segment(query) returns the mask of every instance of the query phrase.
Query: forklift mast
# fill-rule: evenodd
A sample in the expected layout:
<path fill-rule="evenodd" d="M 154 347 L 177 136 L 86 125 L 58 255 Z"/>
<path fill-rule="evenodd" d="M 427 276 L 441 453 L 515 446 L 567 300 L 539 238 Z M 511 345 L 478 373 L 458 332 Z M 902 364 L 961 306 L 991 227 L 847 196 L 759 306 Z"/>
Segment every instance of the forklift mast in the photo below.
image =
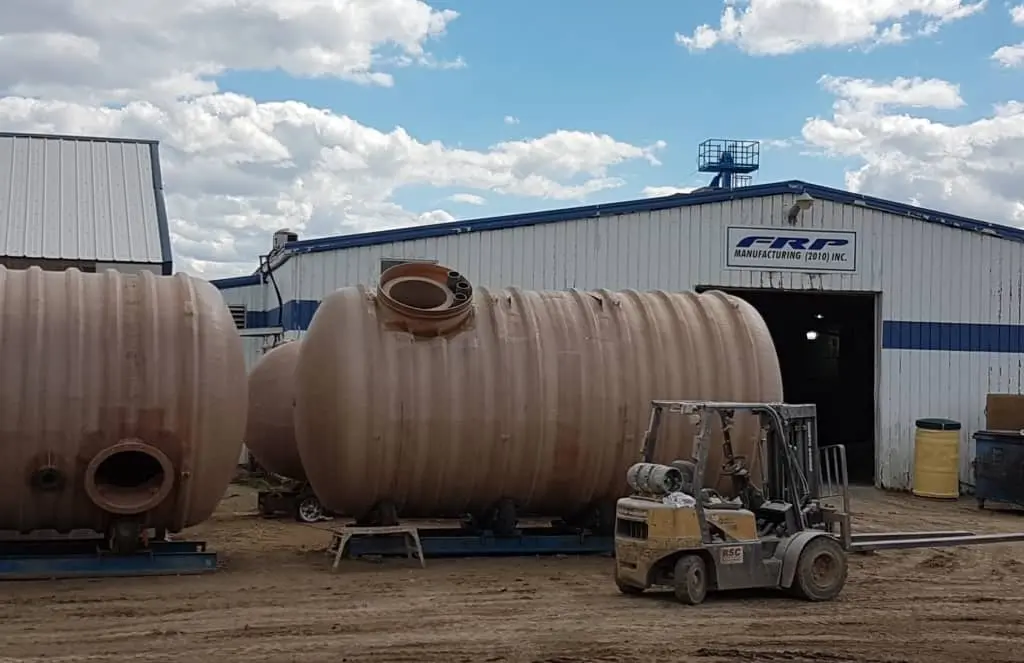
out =
<path fill-rule="evenodd" d="M 802 530 L 815 525 L 822 526 L 846 539 L 849 534 L 849 497 L 845 450 L 842 445 L 820 447 L 818 443 L 816 405 L 810 404 L 705 402 L 699 401 L 652 401 L 651 417 L 641 452 L 641 462 L 653 462 L 664 412 L 688 415 L 695 426 L 693 452 L 694 484 L 702 486 L 707 471 L 730 473 L 741 469 L 742 461 L 732 455 L 732 424 L 737 413 L 748 413 L 758 417 L 760 430 L 756 452 L 760 457 L 761 476 L 748 476 L 767 501 L 792 504 L 798 529 Z M 716 416 L 720 421 L 724 438 L 722 442 L 725 466 L 721 468 L 706 468 L 711 439 L 711 422 Z M 826 509 L 826 523 L 809 523 L 807 515 L 824 513 L 813 507 L 826 501 L 840 501 Z"/>
<path fill-rule="evenodd" d="M 769 436 L 781 437 L 766 444 L 766 453 L 768 457 L 766 482 L 768 490 L 775 499 L 782 499 L 787 495 L 792 495 L 802 500 L 830 500 L 837 499 L 841 502 L 840 511 L 849 513 L 849 483 L 844 445 L 832 445 L 821 447 L 818 440 L 816 406 L 812 404 L 773 404 L 770 410 L 760 412 L 763 430 L 767 428 Z M 778 426 L 766 426 L 765 418 L 778 415 Z M 793 480 L 803 481 L 803 485 L 791 486 Z M 789 472 L 784 471 L 788 463 L 794 468 Z M 777 429 L 782 428 L 781 436 Z M 784 454 L 787 458 L 778 457 Z"/>

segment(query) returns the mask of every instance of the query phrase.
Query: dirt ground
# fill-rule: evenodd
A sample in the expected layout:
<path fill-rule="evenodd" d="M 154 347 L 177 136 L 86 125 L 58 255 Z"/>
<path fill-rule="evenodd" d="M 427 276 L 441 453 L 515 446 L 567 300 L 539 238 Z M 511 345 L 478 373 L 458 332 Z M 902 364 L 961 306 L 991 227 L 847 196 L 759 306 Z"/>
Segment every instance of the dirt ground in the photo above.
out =
<path fill-rule="evenodd" d="M 378 562 L 350 561 L 334 574 L 324 553 L 329 534 L 294 522 L 261 520 L 252 515 L 255 499 L 252 490 L 232 485 L 217 516 L 188 534 L 206 539 L 220 551 L 223 569 L 207 576 L 7 583 L 0 587 L 0 661 L 95 662 L 349 662 L 516 661 L 545 663 L 650 661 L 719 663 L 747 661 L 802 663 L 955 661 L 1018 662 L 1024 660 L 1024 544 L 854 555 L 848 587 L 836 603 L 810 604 L 771 594 L 713 596 L 701 607 L 684 607 L 667 596 L 624 597 L 615 590 L 610 558 L 550 558 L 431 560 L 425 570 L 403 560 Z M 978 531 L 1024 531 L 1024 516 L 977 511 L 972 502 L 938 503 L 858 488 L 853 496 L 860 531 L 969 528 Z"/>

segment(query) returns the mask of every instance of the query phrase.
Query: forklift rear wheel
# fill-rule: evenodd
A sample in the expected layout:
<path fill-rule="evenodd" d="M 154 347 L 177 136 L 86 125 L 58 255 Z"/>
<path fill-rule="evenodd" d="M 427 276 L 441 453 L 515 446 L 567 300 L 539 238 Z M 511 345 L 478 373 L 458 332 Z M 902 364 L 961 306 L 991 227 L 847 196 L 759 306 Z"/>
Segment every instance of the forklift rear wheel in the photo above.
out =
<path fill-rule="evenodd" d="M 676 561 L 674 569 L 674 592 L 677 600 L 688 605 L 697 605 L 703 602 L 707 594 L 707 571 L 705 561 L 699 555 L 684 555 Z"/>
<path fill-rule="evenodd" d="M 844 550 L 836 540 L 829 536 L 819 536 L 807 544 L 801 553 L 798 562 L 792 590 L 798 597 L 812 601 L 829 601 L 838 596 L 844 587 L 848 573 L 848 561 Z"/>
<path fill-rule="evenodd" d="M 619 591 L 623 594 L 633 596 L 639 595 L 643 593 L 644 589 L 628 584 L 616 578 L 616 584 Z"/>

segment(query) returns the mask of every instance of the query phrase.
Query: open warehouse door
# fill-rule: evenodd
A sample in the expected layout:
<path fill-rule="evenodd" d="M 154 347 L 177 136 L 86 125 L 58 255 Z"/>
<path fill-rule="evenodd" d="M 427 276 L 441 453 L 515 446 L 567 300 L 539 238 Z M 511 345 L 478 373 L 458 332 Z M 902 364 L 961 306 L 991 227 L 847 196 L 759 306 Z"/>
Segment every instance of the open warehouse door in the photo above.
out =
<path fill-rule="evenodd" d="M 876 464 L 876 421 L 878 321 L 876 293 L 860 293 L 792 291 L 701 286 L 697 291 L 721 290 L 742 298 L 755 307 L 763 317 L 771 333 L 780 361 L 786 403 L 815 403 L 818 410 L 819 434 L 822 445 L 844 444 L 848 451 L 849 472 L 851 483 L 874 484 Z"/>

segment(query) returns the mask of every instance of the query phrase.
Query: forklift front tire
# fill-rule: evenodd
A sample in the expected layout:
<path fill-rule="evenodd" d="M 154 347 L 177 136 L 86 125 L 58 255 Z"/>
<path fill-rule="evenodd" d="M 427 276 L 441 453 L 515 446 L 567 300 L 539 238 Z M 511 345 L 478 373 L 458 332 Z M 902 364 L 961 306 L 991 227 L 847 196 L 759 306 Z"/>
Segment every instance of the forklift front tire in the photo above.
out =
<path fill-rule="evenodd" d="M 674 569 L 674 593 L 677 600 L 686 605 L 700 605 L 707 596 L 707 569 L 704 561 L 699 555 L 689 554 L 682 556 L 676 561 Z"/>
<path fill-rule="evenodd" d="M 823 535 L 810 540 L 801 552 L 797 564 L 792 590 L 795 595 L 808 601 L 829 601 L 837 597 L 844 588 L 848 573 L 848 558 L 841 545 L 833 537 Z"/>

